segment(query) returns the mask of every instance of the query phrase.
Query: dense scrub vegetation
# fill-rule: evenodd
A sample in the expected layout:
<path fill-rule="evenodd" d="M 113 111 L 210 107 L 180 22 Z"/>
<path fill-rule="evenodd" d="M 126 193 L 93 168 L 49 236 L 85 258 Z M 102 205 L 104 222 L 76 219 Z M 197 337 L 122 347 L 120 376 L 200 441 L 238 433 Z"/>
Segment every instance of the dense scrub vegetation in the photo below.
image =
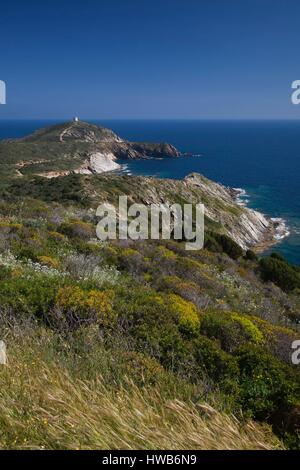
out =
<path fill-rule="evenodd" d="M 272 433 L 270 427 L 256 423 L 252 420 L 238 419 L 221 409 L 216 397 L 208 397 L 200 383 L 194 385 L 163 368 L 158 361 L 140 352 L 135 351 L 115 334 L 104 342 L 96 325 L 86 326 L 64 335 L 55 330 L 44 327 L 31 319 L 19 321 L 9 316 L 2 317 L 0 333 L 8 343 L 9 364 L 0 370 L 0 449 L 8 449 L 128 449 L 243 449 L 282 449 L 282 444 Z"/>
<path fill-rule="evenodd" d="M 119 241 L 101 244 L 95 237 L 95 216 L 88 203 L 90 194 L 79 194 L 75 183 L 67 188 L 56 179 L 56 187 L 50 180 L 39 186 L 34 178 L 28 186 L 14 183 L 14 193 L 7 187 L 2 190 L 3 201 L 0 205 L 0 311 L 2 323 L 1 337 L 8 343 L 8 366 L 0 371 L 0 405 L 1 409 L 0 444 L 3 448 L 14 447 L 86 448 L 112 446 L 138 447 L 199 448 L 258 448 L 264 443 L 265 447 L 273 448 L 282 446 L 264 425 L 268 424 L 287 447 L 299 448 L 299 405 L 300 379 L 298 367 L 291 364 L 291 342 L 298 338 L 299 308 L 299 270 L 277 256 L 259 258 L 252 252 L 245 253 L 229 237 L 210 228 L 206 238 L 205 249 L 197 252 L 186 252 L 183 243 L 173 241 L 141 242 Z M 239 439 L 225 432 L 212 441 L 209 436 L 216 427 L 226 429 L 227 424 L 232 429 L 238 428 Z M 147 406 L 147 418 L 137 418 L 135 410 L 143 410 Z M 153 415 L 164 416 L 151 432 Z M 24 198 L 21 203 L 16 201 L 22 193 Z M 111 444 L 113 429 L 118 429 Z M 239 424 L 232 415 L 241 416 Z M 90 396 L 94 406 L 88 407 Z M 265 424 L 253 424 L 252 419 Z"/>
<path fill-rule="evenodd" d="M 268 257 L 260 259 L 260 270 L 262 278 L 266 281 L 271 281 L 280 287 L 285 291 L 292 291 L 300 287 L 300 270 L 298 267 L 294 266 L 289 263 L 281 256 L 275 253 Z"/>

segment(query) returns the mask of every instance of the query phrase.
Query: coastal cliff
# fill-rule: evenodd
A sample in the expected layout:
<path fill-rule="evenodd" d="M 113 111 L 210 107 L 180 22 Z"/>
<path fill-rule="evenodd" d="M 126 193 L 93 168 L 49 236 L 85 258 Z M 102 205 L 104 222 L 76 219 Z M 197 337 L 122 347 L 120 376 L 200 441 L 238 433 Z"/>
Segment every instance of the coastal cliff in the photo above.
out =
<path fill-rule="evenodd" d="M 244 249 L 255 247 L 259 251 L 276 242 L 276 234 L 277 224 L 271 219 L 259 212 L 250 208 L 239 205 L 237 199 L 237 195 L 235 191 L 218 183 L 212 181 L 199 174 L 195 173 L 188 176 L 184 180 L 188 186 L 194 186 L 198 188 L 205 199 L 210 199 L 211 203 L 206 206 L 206 213 L 209 218 L 221 224 L 224 228 L 229 236 L 235 241 Z"/>
<path fill-rule="evenodd" d="M 244 250 L 251 248 L 259 250 L 276 243 L 276 223 L 262 214 L 246 207 L 239 205 L 233 190 L 210 180 L 200 174 L 194 173 L 181 180 L 126 175 L 111 173 L 96 175 L 84 174 L 76 173 L 60 176 L 54 173 L 52 178 L 33 176 L 13 179 L 7 191 L 16 198 L 25 197 L 38 198 L 48 201 L 62 202 L 66 205 L 78 204 L 78 202 L 94 211 L 100 203 L 109 202 L 118 207 L 118 195 L 127 195 L 129 204 L 136 202 L 147 205 L 154 204 L 190 204 L 203 203 L 205 207 L 205 230 L 217 232 L 229 236 Z"/>

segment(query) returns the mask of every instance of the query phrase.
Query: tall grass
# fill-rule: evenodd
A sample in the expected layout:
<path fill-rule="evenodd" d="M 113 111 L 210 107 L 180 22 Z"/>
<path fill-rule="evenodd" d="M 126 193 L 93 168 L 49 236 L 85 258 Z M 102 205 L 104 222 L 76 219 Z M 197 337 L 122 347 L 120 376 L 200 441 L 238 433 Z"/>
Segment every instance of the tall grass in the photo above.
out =
<path fill-rule="evenodd" d="M 94 359 L 85 366 L 87 350 L 80 350 L 80 339 L 77 352 L 67 341 L 42 328 L 31 325 L 22 329 L 10 326 L 0 333 L 7 343 L 8 361 L 7 366 L 0 366 L 0 448 L 5 449 L 189 449 L 278 449 L 283 447 L 268 428 L 218 411 L 210 405 L 203 402 L 194 403 L 184 398 L 184 393 L 177 393 L 175 384 L 170 387 L 171 378 L 142 386 L 132 379 L 122 376 L 121 365 L 117 352 L 106 351 L 103 345 L 91 347 L 88 353 Z"/>

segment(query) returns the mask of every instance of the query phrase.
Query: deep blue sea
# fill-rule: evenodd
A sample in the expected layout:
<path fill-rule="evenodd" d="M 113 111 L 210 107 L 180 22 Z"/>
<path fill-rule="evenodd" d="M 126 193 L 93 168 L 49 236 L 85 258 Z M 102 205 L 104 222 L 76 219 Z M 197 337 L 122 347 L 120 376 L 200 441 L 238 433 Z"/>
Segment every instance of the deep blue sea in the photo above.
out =
<path fill-rule="evenodd" d="M 280 217 L 285 219 L 291 234 L 272 249 L 281 252 L 291 261 L 300 265 L 300 121 L 173 121 L 112 121 L 103 120 L 94 122 L 111 128 L 122 137 L 129 140 L 158 142 L 163 141 L 172 143 L 182 151 L 195 155 L 176 159 L 168 159 L 141 161 L 126 161 L 127 171 L 133 174 L 149 175 L 180 179 L 192 172 L 199 172 L 212 179 L 226 185 L 246 189 L 248 205 L 272 217 Z M 54 121 L 0 121 L 0 138 L 17 137 L 25 135 L 40 127 L 54 123 Z"/>

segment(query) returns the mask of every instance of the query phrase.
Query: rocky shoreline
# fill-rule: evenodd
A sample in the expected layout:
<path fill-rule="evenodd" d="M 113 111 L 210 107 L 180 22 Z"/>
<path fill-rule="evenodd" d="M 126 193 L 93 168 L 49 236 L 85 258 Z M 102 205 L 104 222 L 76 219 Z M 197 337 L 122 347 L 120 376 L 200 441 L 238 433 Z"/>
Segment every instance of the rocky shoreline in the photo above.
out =
<path fill-rule="evenodd" d="M 264 238 L 253 247 L 253 250 L 257 252 L 262 252 L 271 247 L 275 245 L 283 239 L 290 235 L 290 231 L 287 225 L 285 220 L 282 218 L 277 218 L 267 217 L 260 213 L 269 221 L 269 225 L 267 226 L 265 231 Z M 229 188 L 231 195 L 238 205 L 248 208 L 250 210 L 254 210 L 247 207 L 247 205 L 249 202 L 248 195 L 243 188 Z"/>

